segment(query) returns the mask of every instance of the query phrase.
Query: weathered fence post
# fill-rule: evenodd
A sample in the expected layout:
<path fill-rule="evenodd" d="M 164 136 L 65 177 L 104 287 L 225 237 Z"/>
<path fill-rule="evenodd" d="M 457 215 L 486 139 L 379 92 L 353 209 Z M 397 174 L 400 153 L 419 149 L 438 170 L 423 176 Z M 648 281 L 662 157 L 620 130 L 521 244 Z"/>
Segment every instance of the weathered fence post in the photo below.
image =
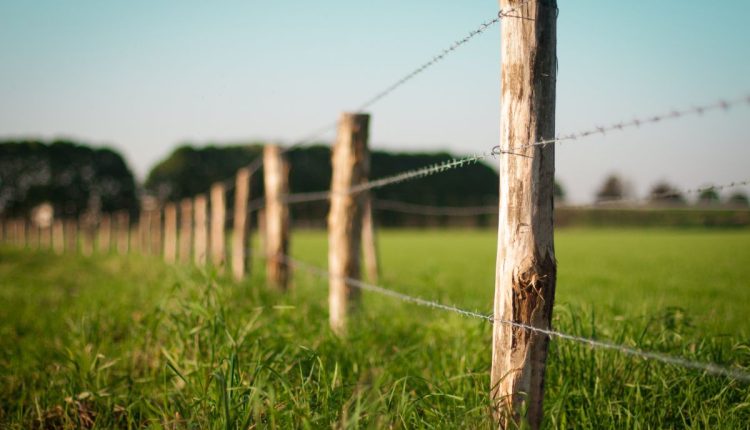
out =
<path fill-rule="evenodd" d="M 545 335 L 502 322 L 509 321 L 544 329 L 550 328 L 556 281 L 556 265 L 553 236 L 554 145 L 537 146 L 528 144 L 555 137 L 556 45 L 557 0 L 500 0 L 501 10 L 513 10 L 512 16 L 503 20 L 502 33 L 501 132 L 499 166 L 500 175 L 498 244 L 495 288 L 491 388 L 495 417 L 504 428 L 516 428 L 526 422 L 533 430 L 541 426 L 545 367 L 549 339 Z"/>
<path fill-rule="evenodd" d="M 195 197 L 194 204 L 194 219 L 195 223 L 194 242 L 194 256 L 195 264 L 200 267 L 206 265 L 207 255 L 207 245 L 208 241 L 207 224 L 207 203 L 206 196 L 202 194 Z"/>
<path fill-rule="evenodd" d="M 179 261 L 183 264 L 188 264 L 190 261 L 192 247 L 193 219 L 193 204 L 192 199 L 186 198 L 180 202 L 180 221 L 179 244 Z"/>
<path fill-rule="evenodd" d="M 100 253 L 106 254 L 110 252 L 111 240 L 111 232 L 112 228 L 111 217 L 109 213 L 104 213 L 100 218 L 98 238 L 97 248 Z"/>
<path fill-rule="evenodd" d="M 372 207 L 372 200 L 369 191 L 366 196 L 363 209 L 362 232 L 362 244 L 363 258 L 368 280 L 373 283 L 377 283 L 379 278 L 379 269 L 377 244 Z"/>
<path fill-rule="evenodd" d="M 169 203 L 165 205 L 164 212 L 164 259 L 166 263 L 171 264 L 175 263 L 177 255 L 177 208 L 175 203 Z"/>
<path fill-rule="evenodd" d="M 364 205 L 369 193 L 365 192 L 351 193 L 351 188 L 367 181 L 369 173 L 369 160 L 368 139 L 369 115 L 361 114 L 343 113 L 339 122 L 337 138 L 332 150 L 332 174 L 330 204 L 328 219 L 329 245 L 328 258 L 330 276 L 329 281 L 329 324 L 336 334 L 345 332 L 348 314 L 358 300 L 359 290 L 348 285 L 346 278 L 360 279 L 360 251 Z"/>
<path fill-rule="evenodd" d="M 210 241 L 211 261 L 212 265 L 222 271 L 225 263 L 225 227 L 226 217 L 225 194 L 225 188 L 223 183 L 215 183 L 211 186 L 210 195 L 211 216 L 210 227 Z"/>
<path fill-rule="evenodd" d="M 288 205 L 285 200 L 288 193 L 288 179 L 289 167 L 282 155 L 278 145 L 265 145 L 264 150 L 264 176 L 265 198 L 266 247 L 265 251 L 267 264 L 266 276 L 269 284 L 283 290 L 288 288 L 290 268 L 283 257 L 288 253 L 289 241 L 289 212 Z"/>
<path fill-rule="evenodd" d="M 232 249 L 232 272 L 235 280 L 241 280 L 245 275 L 247 260 L 247 251 L 249 243 L 248 213 L 248 204 L 250 193 L 250 170 L 247 168 L 240 168 L 236 175 L 233 224 Z"/>
<path fill-rule="evenodd" d="M 128 254 L 130 242 L 129 244 L 130 223 L 129 214 L 127 211 L 123 210 L 116 214 L 117 232 L 117 250 L 118 254 L 123 255 Z"/>
<path fill-rule="evenodd" d="M 65 251 L 64 230 L 64 225 L 63 220 L 59 219 L 54 219 L 52 225 L 52 245 L 53 249 L 56 254 L 61 254 Z"/>

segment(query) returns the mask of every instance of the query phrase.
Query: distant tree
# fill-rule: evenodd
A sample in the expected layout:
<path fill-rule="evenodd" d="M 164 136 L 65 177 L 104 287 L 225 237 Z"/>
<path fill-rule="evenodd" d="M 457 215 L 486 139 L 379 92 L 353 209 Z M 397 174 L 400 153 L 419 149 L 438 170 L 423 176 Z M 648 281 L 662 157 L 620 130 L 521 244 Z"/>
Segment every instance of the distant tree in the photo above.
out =
<path fill-rule="evenodd" d="M 34 207 L 44 202 L 51 203 L 56 213 L 77 216 L 93 204 L 103 211 L 110 211 L 122 209 L 133 210 L 137 207 L 136 186 L 133 175 L 121 155 L 109 148 L 95 148 L 69 141 L 54 141 L 50 143 L 30 141 L 8 141 L 0 142 L 0 212 L 14 214 L 27 214 Z"/>
<path fill-rule="evenodd" d="M 685 203 L 685 199 L 681 192 L 670 184 L 664 181 L 661 181 L 654 185 L 651 190 L 649 196 L 650 203 L 662 204 L 679 205 Z"/>
<path fill-rule="evenodd" d="M 706 206 L 716 205 L 720 202 L 720 197 L 717 191 L 713 188 L 707 188 L 702 191 L 699 195 L 698 200 L 698 204 Z"/>
<path fill-rule="evenodd" d="M 734 193 L 730 196 L 728 200 L 728 204 L 734 207 L 745 208 L 750 206 L 750 201 L 746 193 L 739 191 Z"/>
<path fill-rule="evenodd" d="M 625 185 L 622 179 L 618 176 L 614 174 L 610 174 L 605 180 L 603 184 L 597 192 L 596 197 L 596 202 L 602 202 L 614 200 L 619 200 L 624 198 L 626 193 L 625 189 Z"/>
<path fill-rule="evenodd" d="M 561 202 L 565 201 L 566 196 L 566 192 L 561 183 L 556 180 L 555 179 L 554 184 L 553 194 L 555 201 Z"/>

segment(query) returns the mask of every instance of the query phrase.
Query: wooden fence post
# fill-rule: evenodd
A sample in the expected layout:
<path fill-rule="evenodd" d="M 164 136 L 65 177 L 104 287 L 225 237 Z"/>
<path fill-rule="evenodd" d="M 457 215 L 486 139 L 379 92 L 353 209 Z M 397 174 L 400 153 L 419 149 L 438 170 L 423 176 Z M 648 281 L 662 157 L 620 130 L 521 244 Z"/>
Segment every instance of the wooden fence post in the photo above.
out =
<path fill-rule="evenodd" d="M 97 246 L 98 252 L 105 254 L 109 254 L 111 247 L 111 232 L 112 228 L 111 215 L 107 213 L 102 214 L 100 219 L 99 226 Z"/>
<path fill-rule="evenodd" d="M 166 263 L 171 264 L 176 263 L 177 251 L 177 208 L 175 203 L 169 203 L 165 205 L 164 212 L 164 259 Z"/>
<path fill-rule="evenodd" d="M 210 195 L 211 214 L 210 229 L 210 239 L 211 261 L 212 265 L 222 271 L 225 263 L 225 229 L 226 217 L 225 194 L 225 188 L 223 183 L 215 183 L 211 186 Z"/>
<path fill-rule="evenodd" d="M 80 235 L 80 248 L 82 255 L 87 256 L 93 255 L 95 230 L 93 223 L 93 219 L 92 215 L 88 213 L 84 213 L 79 218 L 79 224 L 78 231 Z"/>
<path fill-rule="evenodd" d="M 25 218 L 20 218 L 17 222 L 18 224 L 19 246 L 23 248 L 28 248 L 28 240 L 27 223 Z"/>
<path fill-rule="evenodd" d="M 372 200 L 369 191 L 366 195 L 363 209 L 362 232 L 362 244 L 363 258 L 368 280 L 373 283 L 377 283 L 379 279 L 379 274 L 378 253 L 372 206 Z"/>
<path fill-rule="evenodd" d="M 40 234 L 39 227 L 32 219 L 28 224 L 28 240 L 27 247 L 34 250 L 38 250 L 39 246 Z"/>
<path fill-rule="evenodd" d="M 265 212 L 266 234 L 265 248 L 267 266 L 266 275 L 269 284 L 283 290 L 288 288 L 290 268 L 284 260 L 284 256 L 288 254 L 289 240 L 289 209 L 285 199 L 288 192 L 288 181 L 289 167 L 282 155 L 278 145 L 265 145 L 263 154 L 264 162 Z"/>
<path fill-rule="evenodd" d="M 238 281 L 244 279 L 247 263 L 248 265 L 247 251 L 249 243 L 248 212 L 248 205 L 250 194 L 250 170 L 247 168 L 242 168 L 237 171 L 236 178 L 234 204 L 232 247 L 232 271 L 234 279 Z"/>
<path fill-rule="evenodd" d="M 65 251 L 64 228 L 64 224 L 62 219 L 54 219 L 52 226 L 52 243 L 53 249 L 56 254 L 61 254 Z"/>
<path fill-rule="evenodd" d="M 74 218 L 70 218 L 65 220 L 64 230 L 65 248 L 66 253 L 76 253 L 78 250 L 78 235 L 77 220 Z"/>
<path fill-rule="evenodd" d="M 159 256 L 162 252 L 162 243 L 163 239 L 162 234 L 162 210 L 158 206 L 151 210 L 149 233 L 150 239 L 150 254 Z"/>
<path fill-rule="evenodd" d="M 351 188 L 367 181 L 369 173 L 369 160 L 368 139 L 369 115 L 344 113 L 339 121 L 337 138 L 332 150 L 332 172 L 330 210 L 328 217 L 329 249 L 328 253 L 329 279 L 329 323 L 334 332 L 341 334 L 345 332 L 348 314 L 355 306 L 359 298 L 359 290 L 348 285 L 346 278 L 360 279 L 360 252 L 364 206 L 368 192 L 350 193 Z"/>
<path fill-rule="evenodd" d="M 206 196 L 202 194 L 195 197 L 194 204 L 194 219 L 195 223 L 194 242 L 194 256 L 195 264 L 200 267 L 205 266 L 207 258 L 207 243 L 208 239 L 207 226 L 207 203 Z"/>
<path fill-rule="evenodd" d="M 491 379 L 491 393 L 494 415 L 502 427 L 515 428 L 527 424 L 535 430 L 541 426 L 545 365 L 549 338 L 545 335 L 498 321 L 511 321 L 543 329 L 550 329 L 556 281 L 556 266 L 553 237 L 554 144 L 542 146 L 527 146 L 531 143 L 555 137 L 556 43 L 557 0 L 529 0 L 518 7 L 518 0 L 500 0 L 501 10 L 515 8 L 513 16 L 503 20 L 502 33 L 501 132 L 499 166 L 500 177 L 498 246 L 496 272 Z"/>
<path fill-rule="evenodd" d="M 138 222 L 138 244 L 137 249 L 143 254 L 148 254 L 150 250 L 149 239 L 149 233 L 151 222 L 150 218 L 151 216 L 151 212 L 145 209 L 141 209 Z"/>
<path fill-rule="evenodd" d="M 193 204 L 192 199 L 186 198 L 180 202 L 180 215 L 179 250 L 179 261 L 183 264 L 188 264 L 191 260 L 192 241 L 193 225 L 192 221 L 193 217 Z"/>
<path fill-rule="evenodd" d="M 119 255 L 124 255 L 128 254 L 130 245 L 129 237 L 130 229 L 129 213 L 125 210 L 120 210 L 115 215 L 115 219 L 117 235 L 117 241 L 116 248 Z"/>

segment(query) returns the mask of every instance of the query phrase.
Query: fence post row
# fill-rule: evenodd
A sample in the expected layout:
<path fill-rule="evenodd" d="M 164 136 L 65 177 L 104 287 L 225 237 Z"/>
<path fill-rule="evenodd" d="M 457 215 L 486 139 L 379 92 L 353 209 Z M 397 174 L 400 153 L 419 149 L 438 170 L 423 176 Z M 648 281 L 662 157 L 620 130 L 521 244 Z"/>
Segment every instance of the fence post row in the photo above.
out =
<path fill-rule="evenodd" d="M 162 216 L 161 209 L 157 206 L 151 210 L 149 231 L 150 239 L 150 254 L 157 256 L 161 254 L 162 250 Z"/>
<path fill-rule="evenodd" d="M 284 256 L 287 255 L 289 244 L 289 212 L 288 205 L 285 199 L 288 192 L 288 182 L 289 166 L 284 158 L 278 145 L 269 144 L 264 147 L 263 157 L 264 165 L 265 209 L 265 236 L 267 273 L 267 280 L 270 285 L 283 290 L 288 289 L 289 277 L 289 267 L 284 260 Z"/>
<path fill-rule="evenodd" d="M 250 183 L 251 177 L 249 168 L 242 168 L 237 171 L 235 187 L 234 207 L 231 264 L 232 262 L 232 273 L 235 280 L 241 280 L 244 278 L 247 265 L 249 270 L 249 260 L 247 256 L 247 251 L 249 243 L 249 231 L 247 219 L 248 217 L 247 209 L 250 196 Z"/>
<path fill-rule="evenodd" d="M 194 219 L 195 223 L 194 242 L 194 261 L 197 267 L 205 266 L 207 259 L 207 245 L 208 241 L 207 222 L 207 202 L 205 194 L 200 194 L 195 197 L 194 204 Z"/>
<path fill-rule="evenodd" d="M 187 264 L 190 262 L 192 246 L 193 226 L 193 203 L 192 199 L 186 198 L 180 202 L 180 212 L 179 253 L 179 261 L 183 264 Z"/>
<path fill-rule="evenodd" d="M 329 322 L 333 331 L 340 334 L 344 333 L 346 329 L 347 316 L 358 301 L 359 290 L 349 286 L 346 278 L 360 279 L 360 252 L 364 207 L 368 196 L 367 192 L 350 193 L 349 189 L 367 181 L 369 174 L 369 161 L 368 138 L 369 115 L 358 113 L 343 113 L 340 119 L 337 137 L 332 150 L 332 173 L 330 203 L 330 211 L 328 215 L 329 249 L 328 257 L 329 267 Z"/>
<path fill-rule="evenodd" d="M 177 208 L 175 203 L 167 203 L 164 208 L 164 259 L 166 263 L 172 264 L 176 262 L 177 252 Z"/>
<path fill-rule="evenodd" d="M 212 184 L 210 191 L 210 211 L 211 215 L 210 226 L 210 241 L 211 261 L 212 265 L 222 271 L 224 266 L 225 258 L 225 225 L 226 219 L 225 196 L 225 187 L 221 182 Z"/>
<path fill-rule="evenodd" d="M 499 200 L 499 225 L 494 310 L 496 320 L 511 321 L 544 329 L 550 328 L 556 281 L 556 267 L 553 238 L 554 145 L 530 146 L 526 144 L 555 137 L 556 39 L 556 24 L 557 8 L 555 0 L 530 0 L 512 11 L 519 19 L 505 19 L 502 27 L 501 129 L 499 168 L 500 183 Z M 545 335 L 507 324 L 495 323 L 493 329 L 491 388 L 494 415 L 502 427 L 514 428 L 527 424 L 534 430 L 541 426 L 545 365 L 549 339 Z M 509 10 L 518 3 L 513 0 L 500 0 L 501 10 Z"/>

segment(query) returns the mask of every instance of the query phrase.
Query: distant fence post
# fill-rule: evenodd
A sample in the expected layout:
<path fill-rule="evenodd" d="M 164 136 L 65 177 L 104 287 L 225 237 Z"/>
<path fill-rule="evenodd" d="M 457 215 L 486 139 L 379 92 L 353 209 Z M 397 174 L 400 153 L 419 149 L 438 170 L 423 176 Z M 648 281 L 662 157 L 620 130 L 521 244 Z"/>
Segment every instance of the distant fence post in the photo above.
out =
<path fill-rule="evenodd" d="M 150 219 L 151 215 L 149 210 L 141 209 L 139 217 L 138 226 L 138 250 L 143 254 L 150 254 L 149 235 L 150 226 L 151 222 Z"/>
<path fill-rule="evenodd" d="M 495 291 L 491 383 L 491 394 L 494 416 L 502 427 L 513 428 L 528 426 L 533 429 L 541 427 L 545 367 L 549 338 L 545 335 L 501 322 L 510 321 L 543 329 L 550 329 L 556 282 L 556 266 L 553 237 L 554 144 L 539 146 L 528 144 L 555 137 L 556 47 L 556 27 L 557 7 L 556 0 L 531 0 L 520 5 L 517 0 L 500 0 L 501 11 L 513 9 L 513 16 L 503 20 L 501 41 L 502 74 L 501 91 L 501 131 L 499 165 L 500 181 L 499 204 L 499 225 Z"/>
<path fill-rule="evenodd" d="M 39 227 L 32 219 L 28 224 L 28 248 L 38 250 L 39 248 L 40 232 Z"/>
<path fill-rule="evenodd" d="M 330 211 L 328 215 L 329 249 L 328 253 L 329 279 L 329 324 L 336 334 L 345 332 L 348 314 L 359 298 L 359 290 L 351 287 L 347 283 L 346 278 L 360 279 L 360 251 L 364 205 L 367 198 L 367 192 L 351 193 L 350 188 L 366 182 L 369 174 L 369 161 L 368 138 L 369 115 L 345 113 L 340 118 L 337 137 L 332 150 L 332 178 L 331 182 Z"/>
<path fill-rule="evenodd" d="M 52 246 L 52 225 L 51 220 L 48 223 L 41 227 L 40 234 L 40 247 L 46 250 L 50 250 Z"/>
<path fill-rule="evenodd" d="M 210 241 L 211 261 L 212 265 L 222 271 L 225 263 L 225 229 L 226 217 L 225 194 L 225 187 L 221 182 L 212 184 L 210 191 L 210 211 L 211 215 L 210 228 Z"/>
<path fill-rule="evenodd" d="M 195 264 L 199 267 L 205 266 L 207 259 L 207 245 L 208 241 L 207 222 L 207 203 L 206 196 L 202 194 L 195 197 L 194 204 L 194 219 L 195 223 L 194 240 L 194 258 Z"/>
<path fill-rule="evenodd" d="M 175 203 L 167 203 L 164 208 L 164 259 L 166 263 L 171 264 L 175 263 L 177 255 L 177 208 Z"/>
<path fill-rule="evenodd" d="M 288 181 L 289 167 L 282 155 L 279 146 L 270 144 L 264 147 L 264 176 L 265 198 L 266 247 L 265 251 L 267 264 L 266 276 L 269 284 L 283 290 L 288 288 L 290 268 L 283 259 L 288 252 L 289 242 L 289 212 L 288 205 L 285 199 L 288 192 Z"/>
<path fill-rule="evenodd" d="M 237 171 L 236 178 L 234 204 L 233 229 L 232 242 L 232 272 L 235 280 L 242 280 L 245 275 L 246 267 L 248 262 L 247 255 L 249 233 L 248 222 L 248 203 L 250 195 L 250 183 L 251 177 L 249 168 L 242 168 Z"/>
<path fill-rule="evenodd" d="M 161 209 L 157 206 L 150 211 L 150 227 L 149 225 L 150 254 L 159 256 L 162 252 L 162 214 Z"/>
<path fill-rule="evenodd" d="M 128 254 L 129 250 L 129 244 L 130 222 L 129 213 L 124 210 L 116 213 L 117 233 L 117 250 L 118 254 L 123 255 Z"/>
<path fill-rule="evenodd" d="M 373 214 L 371 193 L 367 192 L 365 198 L 363 210 L 362 229 L 362 246 L 363 258 L 368 279 L 370 282 L 377 283 L 379 279 L 379 263 L 377 243 Z"/>
<path fill-rule="evenodd" d="M 61 254 L 65 251 L 64 228 L 64 224 L 62 219 L 57 219 L 57 218 L 53 220 L 52 227 L 52 245 L 53 249 L 56 254 Z"/>
<path fill-rule="evenodd" d="M 193 203 L 192 199 L 186 198 L 180 202 L 180 211 L 179 215 L 180 219 L 179 246 L 179 263 L 186 264 L 190 263 L 192 246 L 193 226 Z"/>
<path fill-rule="evenodd" d="M 79 226 L 78 231 L 80 235 L 80 247 L 82 255 L 87 256 L 93 255 L 95 230 L 93 223 L 94 223 L 93 215 L 89 213 L 84 213 L 79 218 Z"/>
<path fill-rule="evenodd" d="M 77 220 L 74 218 L 70 218 L 65 220 L 64 230 L 65 246 L 65 251 L 68 253 L 76 253 L 78 250 L 78 235 Z"/>
<path fill-rule="evenodd" d="M 23 248 L 28 248 L 28 240 L 27 223 L 25 218 L 21 218 L 17 220 L 18 228 L 19 246 Z"/>
<path fill-rule="evenodd" d="M 111 238 L 111 232 L 112 228 L 111 217 L 109 213 L 103 213 L 100 219 L 99 227 L 97 248 L 100 253 L 108 254 L 110 252 Z"/>

